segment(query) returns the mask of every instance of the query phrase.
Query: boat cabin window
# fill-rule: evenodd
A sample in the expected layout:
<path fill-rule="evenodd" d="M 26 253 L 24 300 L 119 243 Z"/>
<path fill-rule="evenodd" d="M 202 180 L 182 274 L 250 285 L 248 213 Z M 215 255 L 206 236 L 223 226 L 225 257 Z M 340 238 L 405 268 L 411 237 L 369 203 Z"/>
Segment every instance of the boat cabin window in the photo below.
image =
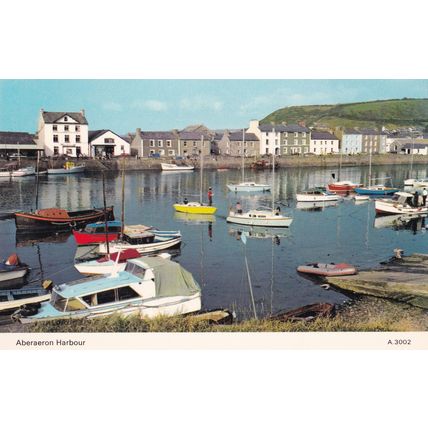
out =
<path fill-rule="evenodd" d="M 99 292 L 97 293 L 97 297 L 98 305 L 100 305 L 114 302 L 115 300 L 115 294 L 114 290 L 105 290 L 107 291 Z"/>
<path fill-rule="evenodd" d="M 125 271 L 142 279 L 144 278 L 145 272 L 146 270 L 140 266 L 137 265 L 137 264 L 130 262 L 128 262 L 126 266 Z"/>
<path fill-rule="evenodd" d="M 85 307 L 78 299 L 74 298 L 69 298 L 67 302 L 66 309 L 66 311 L 75 311 L 85 309 Z"/>
<path fill-rule="evenodd" d="M 66 304 L 68 299 L 64 298 L 54 291 L 52 292 L 51 303 L 56 310 L 63 312 L 65 309 Z"/>
<path fill-rule="evenodd" d="M 122 287 L 116 290 L 117 292 L 117 300 L 121 301 L 131 299 L 140 297 L 138 293 L 130 287 L 128 286 L 124 286 L 126 287 Z"/>

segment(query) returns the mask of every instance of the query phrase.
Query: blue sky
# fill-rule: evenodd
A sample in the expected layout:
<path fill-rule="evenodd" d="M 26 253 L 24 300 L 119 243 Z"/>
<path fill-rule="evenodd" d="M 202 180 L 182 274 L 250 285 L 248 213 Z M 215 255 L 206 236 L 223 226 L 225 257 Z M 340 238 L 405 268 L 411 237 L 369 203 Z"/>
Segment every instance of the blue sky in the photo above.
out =
<path fill-rule="evenodd" d="M 35 132 L 40 108 L 49 111 L 78 111 L 83 107 L 91 129 L 109 128 L 118 133 L 133 131 L 138 127 L 147 130 L 167 130 L 175 128 L 180 129 L 190 124 L 203 123 L 212 129 L 229 128 L 240 128 L 248 125 L 248 120 L 256 118 L 261 119 L 278 108 L 294 105 L 341 103 L 405 97 L 420 98 L 428 98 L 428 80 L 0 80 L 0 131 L 20 131 Z"/>

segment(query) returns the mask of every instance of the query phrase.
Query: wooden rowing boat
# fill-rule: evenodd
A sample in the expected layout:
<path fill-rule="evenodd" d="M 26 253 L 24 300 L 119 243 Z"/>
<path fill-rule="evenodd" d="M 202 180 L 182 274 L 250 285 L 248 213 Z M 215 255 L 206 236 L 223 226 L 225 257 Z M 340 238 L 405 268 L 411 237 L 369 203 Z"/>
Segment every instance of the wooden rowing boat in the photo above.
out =
<path fill-rule="evenodd" d="M 285 311 L 281 311 L 275 314 L 268 318 L 269 320 L 278 321 L 309 321 L 321 317 L 330 317 L 335 315 L 335 305 L 328 303 L 317 303 L 315 304 L 307 305 L 291 310 Z"/>

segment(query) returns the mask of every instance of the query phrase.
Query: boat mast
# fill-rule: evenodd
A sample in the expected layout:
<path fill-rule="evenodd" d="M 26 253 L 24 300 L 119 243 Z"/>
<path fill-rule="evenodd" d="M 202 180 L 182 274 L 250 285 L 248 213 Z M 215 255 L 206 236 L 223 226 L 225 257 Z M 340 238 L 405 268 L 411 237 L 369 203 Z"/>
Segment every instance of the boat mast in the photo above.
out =
<path fill-rule="evenodd" d="M 201 141 L 200 160 L 200 205 L 202 205 L 202 196 L 203 178 L 203 151 L 204 141 L 204 137 L 205 136 L 201 135 Z"/>
<path fill-rule="evenodd" d="M 122 204 L 121 209 L 121 239 L 123 238 L 124 230 L 125 224 L 124 226 L 125 212 L 125 158 L 123 158 L 122 165 L 122 190 L 121 195 L 122 199 L 121 204 Z"/>
<path fill-rule="evenodd" d="M 35 207 L 36 212 L 38 210 L 38 206 L 39 188 L 39 162 L 40 154 L 39 150 L 37 150 L 37 154 L 36 171 L 36 192 Z"/>
<path fill-rule="evenodd" d="M 413 168 L 414 152 L 414 137 L 412 137 L 412 147 L 411 160 L 411 164 L 410 168 L 409 177 L 407 178 L 411 178 L 413 175 Z"/>
<path fill-rule="evenodd" d="M 371 184 L 372 178 L 372 141 L 370 141 L 369 150 L 369 179 L 368 186 L 372 185 Z"/>
<path fill-rule="evenodd" d="M 275 147 L 272 153 L 272 212 L 274 212 L 275 208 Z"/>
<path fill-rule="evenodd" d="M 107 254 L 110 254 L 109 248 L 108 231 L 108 219 L 107 212 L 106 199 L 105 180 L 105 172 L 103 169 L 102 174 L 102 179 L 103 199 L 104 212 L 105 232 L 105 240 L 107 252 Z"/>
<path fill-rule="evenodd" d="M 244 152 L 245 134 L 245 130 L 243 127 L 242 140 L 242 182 L 244 182 L 244 171 L 245 163 L 244 156 Z"/>
<path fill-rule="evenodd" d="M 18 162 L 18 168 L 22 167 L 21 166 L 20 155 L 20 148 L 19 141 L 17 141 L 17 146 Z"/>
<path fill-rule="evenodd" d="M 342 161 L 342 150 L 340 150 L 339 164 L 339 168 L 338 181 L 341 181 L 341 177 Z"/>

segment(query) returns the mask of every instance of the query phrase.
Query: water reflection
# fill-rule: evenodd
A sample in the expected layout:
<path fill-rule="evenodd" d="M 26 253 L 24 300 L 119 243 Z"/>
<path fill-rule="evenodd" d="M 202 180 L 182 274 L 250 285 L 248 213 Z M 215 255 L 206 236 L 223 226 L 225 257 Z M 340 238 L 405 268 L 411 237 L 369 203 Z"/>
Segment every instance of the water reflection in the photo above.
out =
<path fill-rule="evenodd" d="M 407 230 L 411 231 L 415 234 L 420 232 L 425 233 L 426 229 L 425 220 L 427 216 L 425 215 L 412 216 L 400 215 L 394 215 L 390 216 L 379 216 L 375 218 L 374 223 L 374 228 L 390 228 L 394 230 Z"/>
<path fill-rule="evenodd" d="M 316 202 L 297 202 L 296 205 L 296 209 L 308 211 L 321 211 L 329 207 L 335 207 L 338 205 L 339 201 L 320 201 Z"/>

